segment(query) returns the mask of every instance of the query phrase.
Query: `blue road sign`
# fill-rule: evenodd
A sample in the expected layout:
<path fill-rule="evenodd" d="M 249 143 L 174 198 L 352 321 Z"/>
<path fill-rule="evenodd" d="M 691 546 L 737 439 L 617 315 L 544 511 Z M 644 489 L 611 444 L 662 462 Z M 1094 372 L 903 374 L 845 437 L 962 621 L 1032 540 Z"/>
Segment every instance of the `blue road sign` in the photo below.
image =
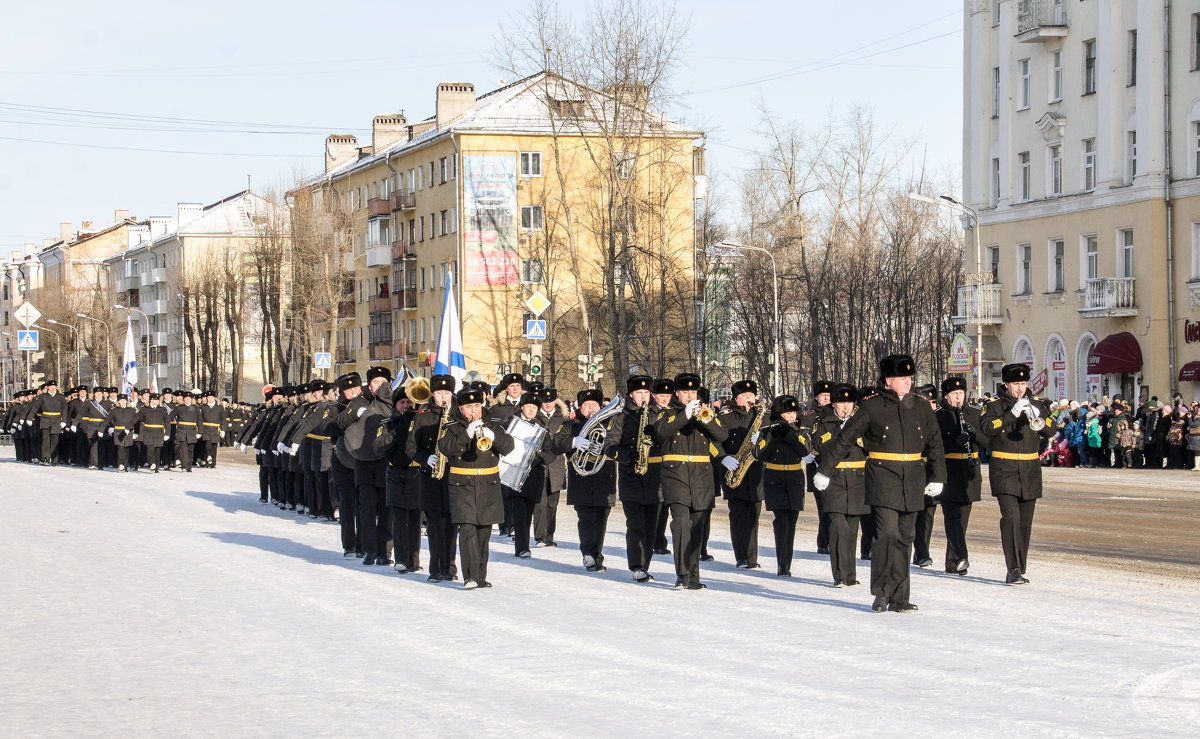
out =
<path fill-rule="evenodd" d="M 36 330 L 18 330 L 18 349 L 24 351 L 39 351 L 39 332 Z"/>
<path fill-rule="evenodd" d="M 316 352 L 314 359 L 314 369 L 331 369 L 331 353 L 325 352 Z"/>
<path fill-rule="evenodd" d="M 528 320 L 526 328 L 526 338 L 533 340 L 546 340 L 547 320 Z"/>

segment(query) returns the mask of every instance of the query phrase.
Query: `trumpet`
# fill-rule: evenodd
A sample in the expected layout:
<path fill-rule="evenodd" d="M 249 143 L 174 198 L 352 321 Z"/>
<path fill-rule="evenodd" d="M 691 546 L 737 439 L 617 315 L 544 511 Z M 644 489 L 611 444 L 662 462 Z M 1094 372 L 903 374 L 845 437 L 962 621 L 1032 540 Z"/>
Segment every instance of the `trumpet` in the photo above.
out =
<path fill-rule="evenodd" d="M 479 451 L 487 451 L 491 449 L 492 445 L 492 440 L 490 439 L 482 433 L 484 427 L 482 425 L 475 435 L 475 445 Z"/>
<path fill-rule="evenodd" d="M 1045 420 L 1033 414 L 1033 405 L 1025 407 L 1024 414 L 1027 417 L 1029 428 L 1035 432 L 1040 432 L 1045 428 L 1046 424 Z"/>
<path fill-rule="evenodd" d="M 715 413 L 711 407 L 706 405 L 701 405 L 693 416 L 701 423 L 708 424 L 715 418 Z"/>

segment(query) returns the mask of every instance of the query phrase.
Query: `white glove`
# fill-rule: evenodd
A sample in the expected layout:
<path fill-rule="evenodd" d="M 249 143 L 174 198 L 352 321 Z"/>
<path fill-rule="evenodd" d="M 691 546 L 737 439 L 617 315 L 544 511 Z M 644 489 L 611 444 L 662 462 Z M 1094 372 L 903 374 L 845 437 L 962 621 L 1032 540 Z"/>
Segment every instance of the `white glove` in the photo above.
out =
<path fill-rule="evenodd" d="M 483 424 L 482 420 L 477 420 L 469 423 L 466 428 L 466 432 L 468 436 L 474 438 L 478 430 Z"/>
<path fill-rule="evenodd" d="M 812 463 L 816 460 L 815 454 L 811 453 L 802 458 L 802 462 L 807 465 Z"/>
<path fill-rule="evenodd" d="M 77 426 L 73 425 L 70 428 L 71 432 L 73 433 L 77 432 Z"/>
<path fill-rule="evenodd" d="M 33 421 L 30 419 L 28 419 L 25 421 L 26 425 L 32 426 L 33 425 Z"/>
<path fill-rule="evenodd" d="M 481 431 L 482 436 L 486 438 L 490 441 L 494 441 L 495 435 L 493 431 L 489 428 L 483 427 Z"/>
<path fill-rule="evenodd" d="M 278 456 L 280 452 L 277 450 L 271 450 L 271 453 L 276 456 Z"/>
<path fill-rule="evenodd" d="M 164 442 L 171 440 L 169 434 L 164 434 L 163 439 Z"/>
<path fill-rule="evenodd" d="M 585 451 L 589 449 L 591 445 L 589 440 L 587 438 L 580 436 L 573 437 L 572 445 L 576 450 Z"/>
<path fill-rule="evenodd" d="M 225 431 L 224 430 L 220 430 L 219 432 L 219 436 L 223 439 L 225 435 Z"/>
<path fill-rule="evenodd" d="M 1031 415 L 1035 418 L 1040 418 L 1041 413 L 1037 406 L 1029 403 L 1029 411 Z"/>
<path fill-rule="evenodd" d="M 108 430 L 108 435 L 112 435 L 115 433 L 115 429 L 110 427 Z"/>
<path fill-rule="evenodd" d="M 197 440 L 201 439 L 202 435 L 200 433 L 196 433 L 195 437 Z"/>
<path fill-rule="evenodd" d="M 814 475 L 813 482 L 813 486 L 819 491 L 824 491 L 829 486 L 830 478 L 819 472 Z"/>
<path fill-rule="evenodd" d="M 366 407 L 362 407 L 358 409 L 356 417 L 361 418 L 361 416 L 365 413 L 366 409 Z"/>
<path fill-rule="evenodd" d="M 1029 406 L 1029 402 L 1027 398 L 1022 397 L 1015 402 L 1010 411 L 1014 417 L 1019 417 L 1024 412 L 1025 408 Z"/>
<path fill-rule="evenodd" d="M 924 494 L 933 497 L 940 495 L 943 489 L 943 483 L 935 482 L 930 482 L 925 487 Z"/>
<path fill-rule="evenodd" d="M 425 465 L 433 469 L 436 465 L 437 461 L 437 454 L 431 454 L 428 458 Z"/>
<path fill-rule="evenodd" d="M 761 433 L 760 431 L 756 431 L 751 437 L 751 441 L 752 445 L 756 445 L 760 439 Z"/>
<path fill-rule="evenodd" d="M 300 444 L 298 443 L 293 443 L 290 448 L 289 454 L 293 456 L 297 454 Z"/>
<path fill-rule="evenodd" d="M 133 439 L 136 440 L 140 437 L 139 436 L 136 432 L 132 436 Z"/>
<path fill-rule="evenodd" d="M 731 471 L 735 471 L 740 467 L 740 463 L 736 457 L 730 456 L 726 456 L 721 461 L 722 466 Z"/>
<path fill-rule="evenodd" d="M 277 442 L 276 450 L 281 453 L 285 451 L 285 447 L 283 443 L 281 442 Z"/>
<path fill-rule="evenodd" d="M 685 407 L 685 416 L 689 419 L 691 419 L 696 411 L 696 409 L 700 406 L 700 402 L 698 399 L 689 402 Z"/>
<path fill-rule="evenodd" d="M 243 454 L 246 452 L 247 446 L 247 445 L 243 443 L 239 443 L 238 446 Z"/>

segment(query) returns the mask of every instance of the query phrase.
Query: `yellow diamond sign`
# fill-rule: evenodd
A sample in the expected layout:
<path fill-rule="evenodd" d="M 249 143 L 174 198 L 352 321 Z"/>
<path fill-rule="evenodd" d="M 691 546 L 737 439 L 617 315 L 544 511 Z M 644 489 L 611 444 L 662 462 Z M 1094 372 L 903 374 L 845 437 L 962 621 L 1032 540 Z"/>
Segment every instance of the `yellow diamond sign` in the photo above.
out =
<path fill-rule="evenodd" d="M 528 307 L 535 317 L 539 317 L 551 305 L 551 301 L 539 291 L 534 292 L 532 296 L 524 303 Z"/>

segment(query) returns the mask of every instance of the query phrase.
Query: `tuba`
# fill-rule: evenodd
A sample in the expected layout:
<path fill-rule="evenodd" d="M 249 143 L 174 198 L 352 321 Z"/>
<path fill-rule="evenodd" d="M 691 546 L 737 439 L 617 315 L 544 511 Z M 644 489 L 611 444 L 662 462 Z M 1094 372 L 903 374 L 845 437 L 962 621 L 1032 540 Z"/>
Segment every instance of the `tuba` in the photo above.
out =
<path fill-rule="evenodd" d="M 572 456 L 571 463 L 576 473 L 582 476 L 589 476 L 598 472 L 606 460 L 603 450 L 608 430 L 608 421 L 620 412 L 623 404 L 623 398 L 619 394 L 606 405 L 589 418 L 579 433 L 590 442 L 587 450 L 576 450 Z"/>
<path fill-rule="evenodd" d="M 428 380 L 425 377 L 413 376 L 403 383 L 405 395 L 417 405 L 422 405 L 428 402 L 432 394 L 430 388 Z"/>

